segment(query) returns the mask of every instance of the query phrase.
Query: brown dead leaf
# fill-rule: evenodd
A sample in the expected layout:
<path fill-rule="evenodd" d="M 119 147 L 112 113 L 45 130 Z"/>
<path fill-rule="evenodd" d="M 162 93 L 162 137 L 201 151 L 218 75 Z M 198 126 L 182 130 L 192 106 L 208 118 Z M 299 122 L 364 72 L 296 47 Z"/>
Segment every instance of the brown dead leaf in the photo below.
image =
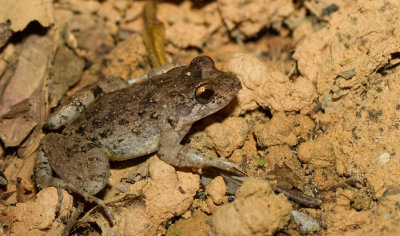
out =
<path fill-rule="evenodd" d="M 18 151 L 18 156 L 22 157 L 26 157 L 31 155 L 37 148 L 40 142 L 41 136 L 40 134 L 44 123 L 46 119 L 46 115 L 49 111 L 48 102 L 46 103 L 48 97 L 46 88 L 48 88 L 44 86 L 44 80 L 40 85 L 35 91 L 30 98 L 30 109 L 28 115 L 31 119 L 38 122 L 38 124 L 31 133 L 31 135 L 19 146 Z M 55 36 L 53 45 L 57 44 L 56 43 L 57 38 Z M 55 51 L 55 47 L 52 54 L 54 57 Z M 53 61 L 52 59 L 49 61 Z"/>
<path fill-rule="evenodd" d="M 23 41 L 19 55 L 16 55 L 16 59 L 14 63 L 7 68 L 0 81 L 7 83 L 0 83 L 3 86 L 0 101 L 0 115 L 4 120 L 0 121 L 0 137 L 3 141 L 6 147 L 20 145 L 22 141 L 26 139 L 27 135 L 31 133 L 33 128 L 38 127 L 34 130 L 35 136 L 31 139 L 27 139 L 24 143 L 21 151 L 25 156 L 30 154 L 36 149 L 40 137 L 37 135 L 40 131 L 45 118 L 46 108 L 44 105 L 46 100 L 43 91 L 44 84 L 49 75 L 49 69 L 54 58 L 56 42 L 58 38 L 58 30 L 48 32 L 47 36 L 30 35 Z"/>
<path fill-rule="evenodd" d="M 20 102 L 12 106 L 8 112 L 1 117 L 3 119 L 9 119 L 14 118 L 20 116 L 22 116 L 30 110 L 30 108 L 29 99 L 25 99 Z"/>
<path fill-rule="evenodd" d="M 72 34 L 68 37 L 74 37 L 74 44 L 76 44 L 79 49 L 80 56 L 84 56 L 90 61 L 96 61 L 103 55 L 107 54 L 114 46 L 114 41 L 110 34 L 110 30 L 106 27 L 106 23 L 103 18 L 93 16 L 88 14 L 79 14 L 69 20 L 68 25 L 69 29 Z"/>
<path fill-rule="evenodd" d="M 50 107 L 54 107 L 57 106 L 60 100 L 71 86 L 78 82 L 82 75 L 85 64 L 84 60 L 78 56 L 70 49 L 64 44 L 60 44 L 58 48 L 56 53 L 53 67 L 52 66 L 51 76 L 48 87 L 49 87 L 49 91 Z"/>
<path fill-rule="evenodd" d="M 29 23 L 35 20 L 39 22 L 43 27 L 47 27 L 54 23 L 54 15 L 52 1 L 50 0 L 16 0 L 12 1 L 8 0 L 0 0 L 0 22 L 5 22 L 9 20 L 11 21 L 11 30 L 16 31 L 20 31 L 24 29 Z"/>
<path fill-rule="evenodd" d="M 49 80 L 50 73 L 48 72 L 52 70 L 53 64 L 57 50 L 57 46 L 60 39 L 60 30 L 56 27 L 48 33 L 48 37 L 51 42 L 52 47 L 48 52 L 49 58 L 47 62 L 47 71 L 44 76 L 37 88 L 32 94 L 29 99 L 30 101 L 30 109 L 28 115 L 31 119 L 38 122 L 38 125 L 34 129 L 31 134 L 20 146 L 18 150 L 18 155 L 21 157 L 25 157 L 30 156 L 34 153 L 38 146 L 40 142 L 42 135 L 40 135 L 44 124 L 46 122 L 47 116 L 50 110 L 49 103 L 49 96 L 48 87 L 45 82 Z"/>
<path fill-rule="evenodd" d="M 4 143 L 5 147 L 9 147 L 18 146 L 25 138 L 37 124 L 37 122 L 27 119 L 20 117 L 16 117 L 18 118 L 10 119 L 5 119 L 0 121 L 0 137 Z"/>
<path fill-rule="evenodd" d="M 149 58 L 151 59 L 150 61 L 153 67 L 158 67 L 165 64 L 166 62 L 164 45 L 165 43 L 165 27 L 163 23 L 159 21 L 156 17 L 156 10 L 157 10 L 155 1 L 147 1 L 143 12 L 145 27 L 142 33 L 145 45 L 150 55 Z"/>
<path fill-rule="evenodd" d="M 30 155 L 35 152 L 37 148 L 39 145 L 41 138 L 45 135 L 40 135 L 41 127 L 43 126 L 36 126 L 32 132 L 32 134 L 19 146 L 17 154 L 21 157 L 25 157 Z"/>
<path fill-rule="evenodd" d="M 7 79 L 9 80 L 0 99 L 0 117 L 10 111 L 11 107 L 29 97 L 36 89 L 47 74 L 47 63 L 50 57 L 52 50 L 52 44 L 49 38 L 50 37 L 35 35 L 28 36 L 23 44 L 20 55 L 19 54 L 14 72 L 12 66 L 8 67 L 4 74 L 0 79 L 0 80 Z M 5 78 L 6 74 L 10 75 L 9 71 L 13 72 L 11 78 Z"/>
<path fill-rule="evenodd" d="M 8 22 L 4 22 L 6 23 L 0 23 L 0 48 L 2 48 L 7 42 L 12 35 L 12 30 L 10 30 L 10 23 Z"/>

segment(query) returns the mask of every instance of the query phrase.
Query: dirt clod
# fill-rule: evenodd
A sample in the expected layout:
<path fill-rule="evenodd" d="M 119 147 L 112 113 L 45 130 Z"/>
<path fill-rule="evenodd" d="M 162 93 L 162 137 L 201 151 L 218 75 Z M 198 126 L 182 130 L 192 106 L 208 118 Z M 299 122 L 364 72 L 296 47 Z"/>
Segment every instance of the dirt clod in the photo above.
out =
<path fill-rule="evenodd" d="M 213 232 L 217 235 L 271 235 L 281 228 L 290 219 L 291 205 L 284 195 L 281 194 L 277 195 L 273 193 L 270 185 L 266 182 L 258 179 L 248 178 L 239 189 L 236 195 L 237 199 L 232 203 L 227 204 L 223 206 L 217 211 L 214 214 L 212 221 Z"/>

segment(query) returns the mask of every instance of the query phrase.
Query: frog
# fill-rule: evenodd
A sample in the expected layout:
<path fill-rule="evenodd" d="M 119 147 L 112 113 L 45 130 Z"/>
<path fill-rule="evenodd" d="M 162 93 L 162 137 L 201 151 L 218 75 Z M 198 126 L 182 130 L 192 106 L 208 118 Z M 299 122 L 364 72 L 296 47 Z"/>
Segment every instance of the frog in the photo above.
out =
<path fill-rule="evenodd" d="M 36 184 L 39 188 L 50 187 L 56 187 L 59 195 L 58 210 L 61 205 L 62 189 L 69 190 L 102 207 L 109 219 L 115 224 L 113 214 L 103 201 L 95 196 L 99 192 L 106 186 L 110 173 L 110 166 L 109 161 L 124 161 L 155 153 L 163 161 L 177 168 L 189 167 L 201 169 L 211 167 L 242 176 L 246 174 L 237 165 L 221 158 L 213 158 L 204 154 L 200 151 L 181 144 L 183 139 L 189 131 L 193 123 L 213 114 L 225 107 L 233 100 L 241 88 L 240 80 L 234 75 L 217 69 L 213 60 L 207 56 L 200 56 L 194 58 L 189 65 L 179 65 L 164 73 L 151 73 L 146 80 L 130 85 L 121 79 L 105 82 L 101 85 L 90 85 L 88 89 L 78 92 L 76 97 L 71 99 L 69 104 L 63 106 L 50 116 L 46 126 L 50 129 L 59 129 L 63 127 L 61 133 L 49 132 L 41 139 L 38 149 L 35 165 Z M 57 177 L 53 176 L 53 172 L 57 173 Z"/>

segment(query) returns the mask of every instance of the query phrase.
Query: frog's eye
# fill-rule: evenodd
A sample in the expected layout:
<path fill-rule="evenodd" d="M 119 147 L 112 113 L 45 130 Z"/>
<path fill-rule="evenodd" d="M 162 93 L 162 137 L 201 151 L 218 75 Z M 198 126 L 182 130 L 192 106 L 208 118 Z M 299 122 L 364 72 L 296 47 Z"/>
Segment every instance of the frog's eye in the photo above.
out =
<path fill-rule="evenodd" d="M 207 84 L 206 84 L 198 87 L 195 92 L 195 99 L 201 104 L 206 104 L 210 102 L 214 96 L 215 92 L 212 86 Z"/>

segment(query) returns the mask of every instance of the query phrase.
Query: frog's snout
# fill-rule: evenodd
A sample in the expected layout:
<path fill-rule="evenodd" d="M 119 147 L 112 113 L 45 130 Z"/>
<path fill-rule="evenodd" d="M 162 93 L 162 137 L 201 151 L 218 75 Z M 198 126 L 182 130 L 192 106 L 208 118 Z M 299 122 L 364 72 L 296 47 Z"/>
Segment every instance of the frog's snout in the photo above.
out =
<path fill-rule="evenodd" d="M 238 86 L 237 84 L 238 90 L 240 90 L 242 89 L 241 81 L 238 79 L 237 78 L 238 82 Z"/>
<path fill-rule="evenodd" d="M 233 84 L 232 88 L 232 92 L 233 91 L 235 92 L 235 96 L 238 91 L 242 89 L 242 87 L 240 79 L 238 79 L 235 75 L 231 74 L 230 74 L 232 78 L 232 81 L 235 81 L 231 84 Z"/>

